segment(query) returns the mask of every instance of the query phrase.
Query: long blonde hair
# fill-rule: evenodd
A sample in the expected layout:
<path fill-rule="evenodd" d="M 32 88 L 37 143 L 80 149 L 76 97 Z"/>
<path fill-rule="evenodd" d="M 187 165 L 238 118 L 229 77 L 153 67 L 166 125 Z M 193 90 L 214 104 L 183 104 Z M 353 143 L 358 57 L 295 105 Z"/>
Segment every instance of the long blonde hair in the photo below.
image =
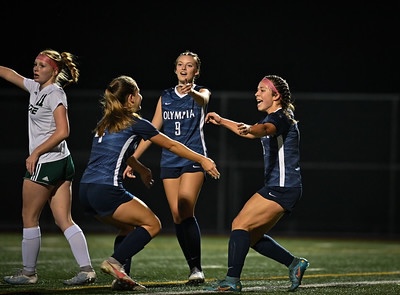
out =
<path fill-rule="evenodd" d="M 55 83 L 59 84 L 63 88 L 72 83 L 77 83 L 80 75 L 79 69 L 77 67 L 77 57 L 71 53 L 67 52 L 63 52 L 59 53 L 58 51 L 51 49 L 47 49 L 40 52 L 39 54 L 45 55 L 56 63 L 59 70 L 59 72 L 56 78 Z"/>
<path fill-rule="evenodd" d="M 127 103 L 129 95 L 135 95 L 139 91 L 138 86 L 135 80 L 128 76 L 122 75 L 113 79 L 107 87 L 101 100 L 100 101 L 103 111 L 103 116 L 97 125 L 94 131 L 100 136 L 104 134 L 105 130 L 107 129 L 109 133 L 118 132 L 128 127 L 134 123 L 134 117 L 140 117 Z"/>

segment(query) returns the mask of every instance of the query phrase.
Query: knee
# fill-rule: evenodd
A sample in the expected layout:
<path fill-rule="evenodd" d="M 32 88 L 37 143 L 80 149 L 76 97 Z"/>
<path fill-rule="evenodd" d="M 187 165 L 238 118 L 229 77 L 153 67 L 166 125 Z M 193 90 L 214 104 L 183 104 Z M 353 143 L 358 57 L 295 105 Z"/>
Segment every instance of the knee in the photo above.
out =
<path fill-rule="evenodd" d="M 152 238 L 159 234 L 162 228 L 162 226 L 161 222 L 158 217 L 155 217 L 151 223 L 147 226 L 144 226 L 151 236 Z"/>
<path fill-rule="evenodd" d="M 237 229 L 243 229 L 248 231 L 249 229 L 248 223 L 247 225 L 240 217 L 241 216 L 236 216 L 232 222 L 231 227 L 232 230 Z"/>
<path fill-rule="evenodd" d="M 189 199 L 182 198 L 178 200 L 178 203 L 177 208 L 175 212 L 172 213 L 176 215 L 177 216 L 179 216 L 182 220 L 188 217 L 189 216 L 194 214 L 194 207 L 193 203 L 188 200 Z"/>
<path fill-rule="evenodd" d="M 236 217 L 232 222 L 231 225 L 231 230 L 233 230 L 239 227 L 239 223 L 240 224 L 238 220 L 237 219 Z"/>

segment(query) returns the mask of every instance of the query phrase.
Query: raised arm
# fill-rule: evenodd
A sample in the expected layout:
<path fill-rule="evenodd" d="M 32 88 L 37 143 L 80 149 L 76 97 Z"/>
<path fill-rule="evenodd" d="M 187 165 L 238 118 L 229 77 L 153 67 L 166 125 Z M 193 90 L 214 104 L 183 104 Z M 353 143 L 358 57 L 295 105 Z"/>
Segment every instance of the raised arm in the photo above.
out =
<path fill-rule="evenodd" d="M 211 93 L 208 89 L 204 88 L 202 88 L 197 91 L 195 89 L 191 89 L 190 94 L 194 99 L 198 105 L 203 106 L 209 103 L 209 98 L 210 100 Z"/>
<path fill-rule="evenodd" d="M 27 90 L 24 85 L 23 80 L 24 82 L 24 77 L 22 76 L 12 69 L 8 68 L 9 67 L 0 66 L 0 77 L 10 82 L 24 90 L 27 91 Z"/>
<path fill-rule="evenodd" d="M 179 84 L 178 87 L 179 87 L 181 92 L 185 94 L 189 94 L 195 100 L 198 105 L 203 106 L 209 103 L 210 95 L 211 97 L 211 92 L 206 88 L 202 88 L 197 91 L 198 90 L 195 90 L 193 86 L 194 86 L 193 82 L 189 83 L 188 84 L 187 80 L 185 84 Z"/>

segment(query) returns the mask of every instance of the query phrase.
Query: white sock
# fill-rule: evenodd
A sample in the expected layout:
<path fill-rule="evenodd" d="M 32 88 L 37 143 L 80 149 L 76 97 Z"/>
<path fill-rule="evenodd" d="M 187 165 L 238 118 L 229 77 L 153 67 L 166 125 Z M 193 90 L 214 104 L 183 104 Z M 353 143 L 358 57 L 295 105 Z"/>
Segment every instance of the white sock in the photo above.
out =
<path fill-rule="evenodd" d="M 36 273 L 36 269 L 37 261 L 41 245 L 41 235 L 40 226 L 30 228 L 23 228 L 22 251 L 23 274 L 27 275 L 31 275 Z"/>
<path fill-rule="evenodd" d="M 90 266 L 91 268 L 91 262 L 88 250 L 86 239 L 81 229 L 78 225 L 75 224 L 65 230 L 64 234 L 70 245 L 70 247 L 75 258 L 80 268 L 82 268 L 86 266 Z"/>

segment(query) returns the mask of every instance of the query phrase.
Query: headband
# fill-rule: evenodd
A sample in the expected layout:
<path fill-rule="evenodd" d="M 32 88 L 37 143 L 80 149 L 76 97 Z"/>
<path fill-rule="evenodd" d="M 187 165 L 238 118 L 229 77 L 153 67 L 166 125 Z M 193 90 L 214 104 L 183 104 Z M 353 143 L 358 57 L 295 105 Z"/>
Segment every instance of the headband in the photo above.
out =
<path fill-rule="evenodd" d="M 56 62 L 52 59 L 47 56 L 48 55 L 43 54 L 39 54 L 36 58 L 37 59 L 45 62 L 49 64 L 53 69 L 58 71 L 59 70 Z"/>
<path fill-rule="evenodd" d="M 277 90 L 275 86 L 272 82 L 272 81 L 265 77 L 260 81 L 263 83 L 274 92 L 278 94 L 280 94 L 278 90 Z"/>

